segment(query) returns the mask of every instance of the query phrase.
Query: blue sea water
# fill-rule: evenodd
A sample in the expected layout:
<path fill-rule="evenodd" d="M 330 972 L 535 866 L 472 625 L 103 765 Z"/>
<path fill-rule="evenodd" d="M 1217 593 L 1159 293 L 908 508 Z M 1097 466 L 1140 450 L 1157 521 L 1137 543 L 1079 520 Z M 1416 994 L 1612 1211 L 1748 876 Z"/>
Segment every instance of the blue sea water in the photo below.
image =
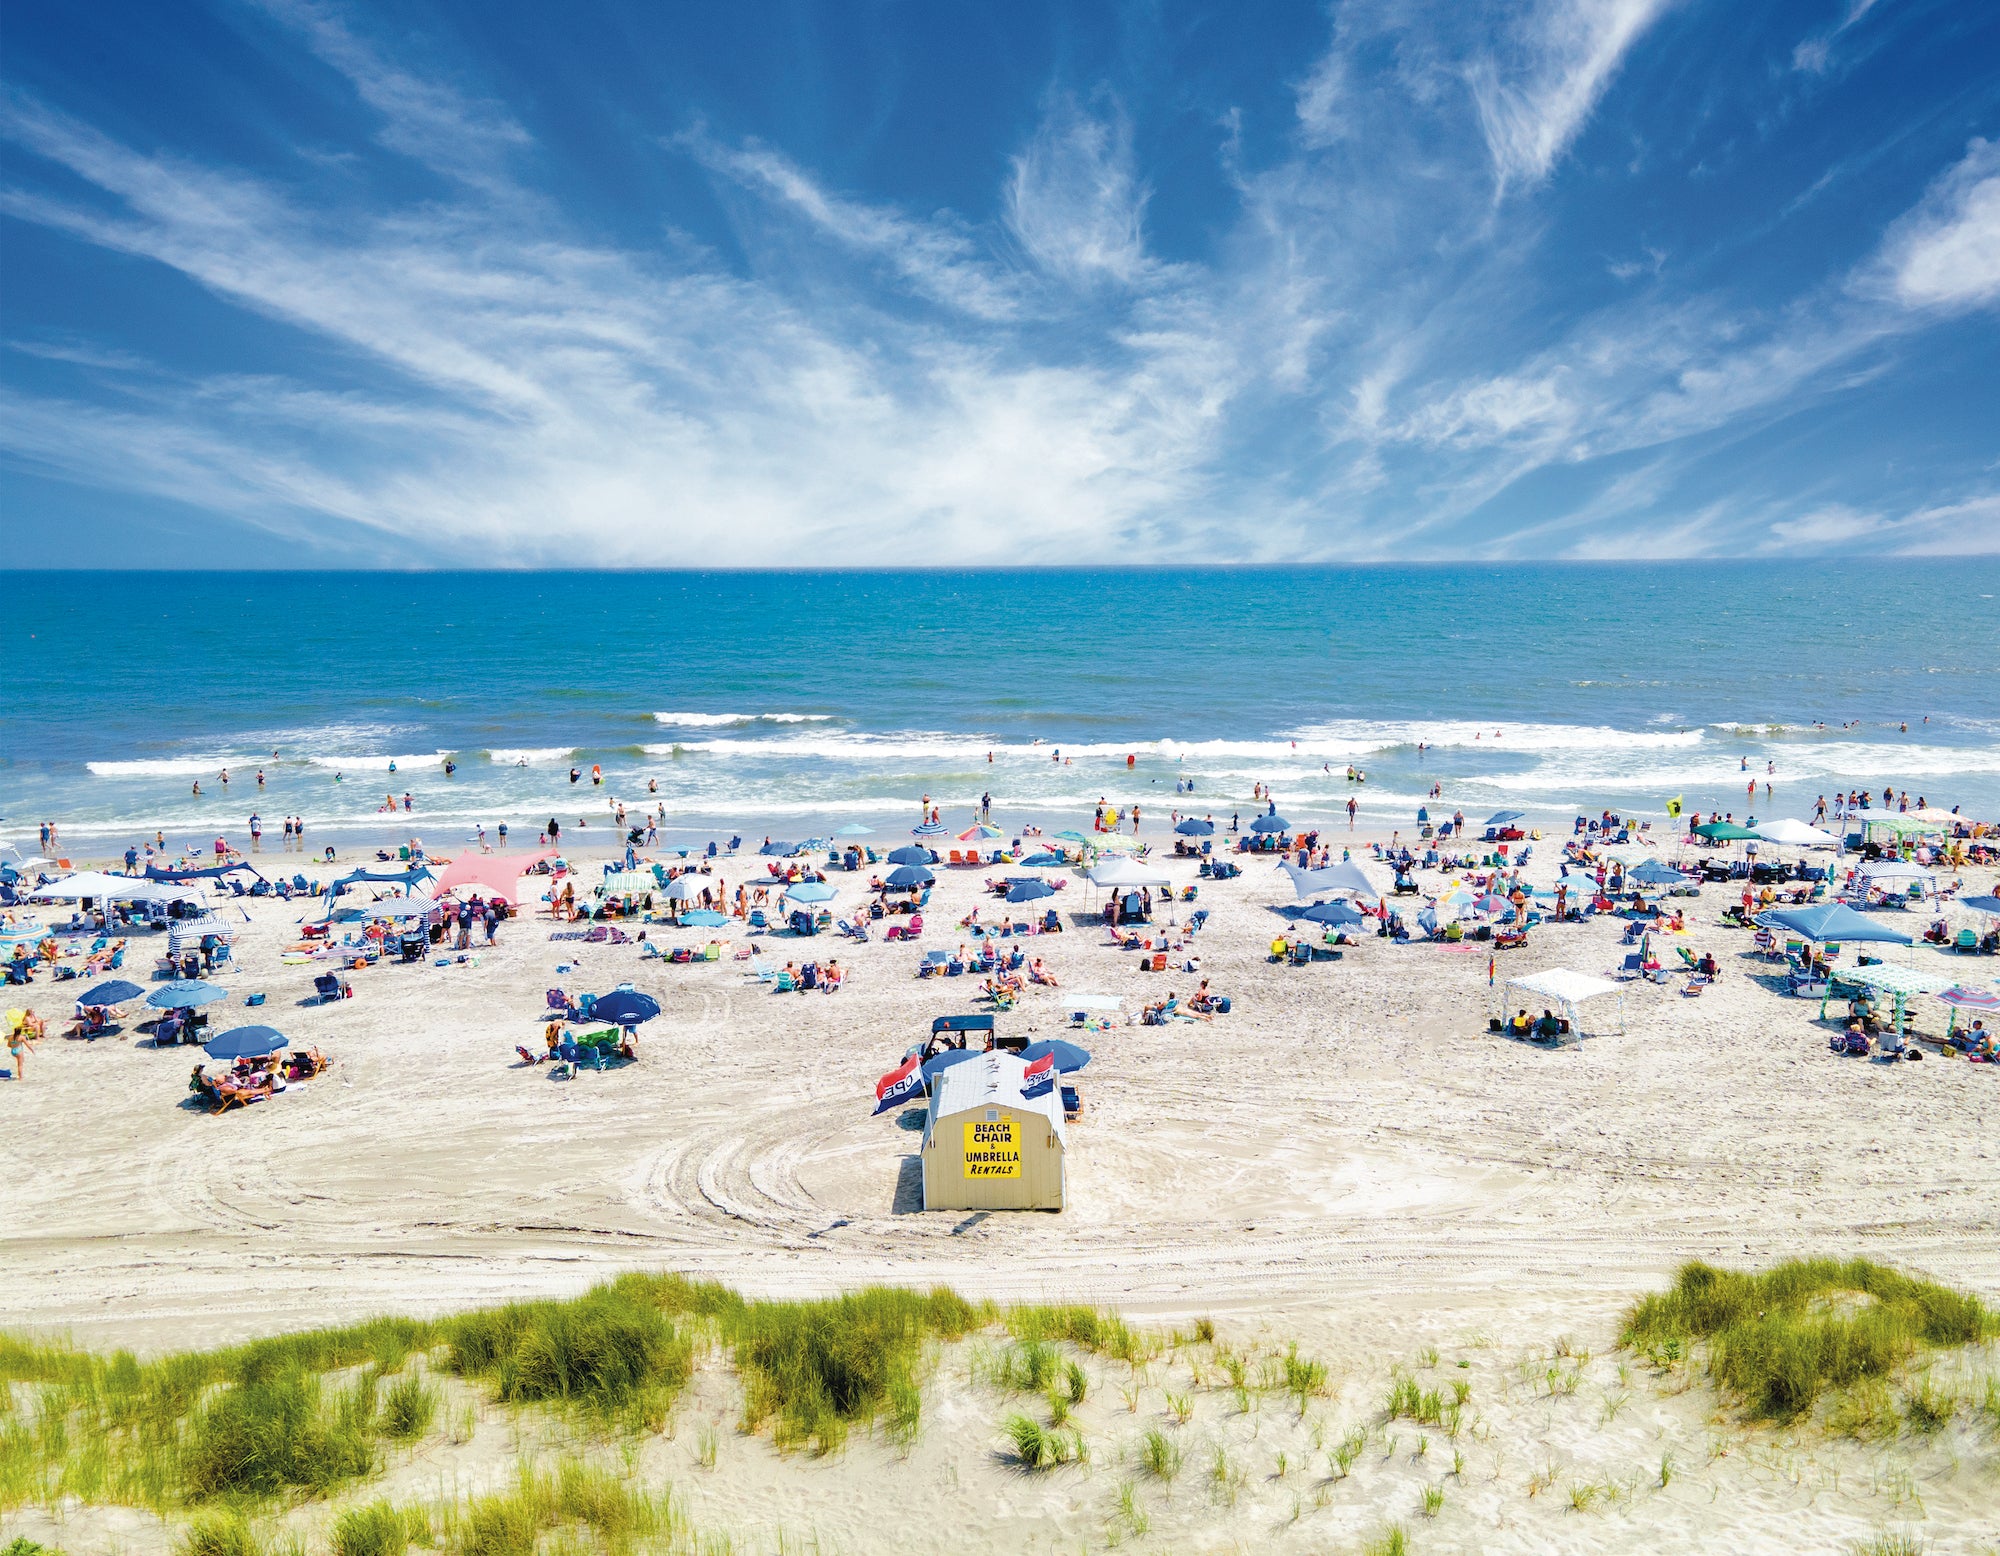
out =
<path fill-rule="evenodd" d="M 1547 822 L 1603 808 L 1656 817 L 1675 794 L 1691 808 L 1806 816 L 1819 793 L 1884 785 L 1990 817 L 2000 806 L 2000 560 L 1917 563 L 1743 563 L 1175 570 L 475 574 L 18 573 L 4 627 L 7 701 L 0 759 L 0 839 L 32 845 L 45 818 L 72 844 L 244 839 L 248 816 L 304 815 L 316 844 L 421 835 L 438 848 L 506 819 L 519 837 L 550 817 L 604 825 L 613 798 L 655 812 L 669 838 L 808 836 L 854 821 L 900 831 L 926 793 L 958 820 L 988 791 L 999 823 L 1076 824 L 1098 799 L 1222 816 L 1252 810 L 1251 785 L 1268 783 L 1287 815 L 1325 820 L 1357 795 L 1364 825 L 1407 825 L 1435 782 L 1468 817 L 1512 807 Z M 409 791 L 415 810 L 389 818 L 376 807 Z M 1745 765 L 1774 792 L 1747 801 Z"/>

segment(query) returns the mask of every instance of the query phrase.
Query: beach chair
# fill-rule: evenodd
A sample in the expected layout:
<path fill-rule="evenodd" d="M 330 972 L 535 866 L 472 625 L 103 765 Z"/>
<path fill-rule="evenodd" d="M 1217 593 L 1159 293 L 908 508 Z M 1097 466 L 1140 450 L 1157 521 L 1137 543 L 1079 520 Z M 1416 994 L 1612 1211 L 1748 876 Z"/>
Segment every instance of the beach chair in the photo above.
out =
<path fill-rule="evenodd" d="M 330 972 L 315 976 L 314 985 L 318 1001 L 323 1002 L 352 997 L 352 986 L 336 974 Z"/>
<path fill-rule="evenodd" d="M 1976 953 L 1978 949 L 1978 938 L 1974 931 L 1968 928 L 1959 931 L 1954 940 L 1954 949 L 1960 953 Z"/>
<path fill-rule="evenodd" d="M 782 993 L 795 992 L 797 987 L 792 975 L 781 969 L 777 974 L 773 986 L 775 992 Z"/>
<path fill-rule="evenodd" d="M 749 927 L 755 929 L 768 930 L 769 924 L 766 914 L 761 908 L 752 908 L 749 913 L 746 921 Z"/>

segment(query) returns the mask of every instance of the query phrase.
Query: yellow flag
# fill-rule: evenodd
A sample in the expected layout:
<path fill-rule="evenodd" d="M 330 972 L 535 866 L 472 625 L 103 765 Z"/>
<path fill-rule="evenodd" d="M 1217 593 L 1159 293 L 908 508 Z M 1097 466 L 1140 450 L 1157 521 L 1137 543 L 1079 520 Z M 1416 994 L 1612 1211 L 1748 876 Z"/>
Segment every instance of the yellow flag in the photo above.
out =
<path fill-rule="evenodd" d="M 1677 819 L 1683 814 L 1683 797 L 1678 795 L 1666 800 L 1666 811 L 1669 818 Z"/>

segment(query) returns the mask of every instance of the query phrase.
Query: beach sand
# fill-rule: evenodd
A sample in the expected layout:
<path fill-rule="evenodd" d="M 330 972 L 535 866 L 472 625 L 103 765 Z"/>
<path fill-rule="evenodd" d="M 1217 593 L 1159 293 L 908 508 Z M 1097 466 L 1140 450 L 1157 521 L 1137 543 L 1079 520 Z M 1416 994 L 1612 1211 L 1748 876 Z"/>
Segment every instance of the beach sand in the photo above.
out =
<path fill-rule="evenodd" d="M 1742 932 L 1717 928 L 1722 887 L 1692 901 L 1687 945 L 1719 956 L 1724 976 L 1700 999 L 1639 981 L 1624 985 L 1625 1030 L 1547 1050 L 1488 1033 L 1488 949 L 1364 940 L 1338 961 L 1293 969 L 1267 961 L 1290 885 L 1269 862 L 1248 862 L 1242 879 L 1199 885 L 1201 971 L 1236 1007 L 1218 1020 L 1088 1034 L 1087 1115 L 1069 1134 L 1069 1208 L 1060 1214 L 921 1213 L 910 1118 L 870 1115 L 874 1084 L 941 1014 L 975 1009 L 976 979 L 914 978 L 919 946 L 763 937 L 766 960 L 837 956 L 849 975 L 838 994 L 777 995 L 745 979 L 744 963 L 642 964 L 637 947 L 551 942 L 547 920 L 516 919 L 464 965 L 385 965 L 353 974 L 353 1000 L 312 1003 L 312 967 L 280 967 L 305 907 L 252 902 L 217 1026 L 264 1019 L 330 1055 L 330 1073 L 247 1110 L 213 1119 L 183 1104 L 194 1050 L 155 1051 L 133 1038 L 44 1042 L 23 1081 L 0 1086 L 0 1323 L 153 1352 L 387 1312 L 437 1312 L 531 1294 L 569 1294 L 623 1269 L 679 1269 L 761 1295 L 821 1295 L 873 1282 L 952 1285 L 971 1295 L 1102 1304 L 1163 1323 L 1205 1314 L 1246 1347 L 1297 1339 L 1334 1365 L 1337 1392 L 1308 1413 L 1322 1425 L 1366 1417 L 1392 1367 L 1428 1344 L 1458 1351 L 1507 1446 L 1484 1489 L 1449 1493 L 1428 1549 L 1822 1549 L 1919 1512 L 1882 1488 L 1879 1452 L 1848 1443 L 1815 1448 L 1810 1472 L 1747 1448 L 1704 1455 L 1719 1428 L 1705 1388 L 1668 1399 L 1620 1381 L 1611 1352 L 1622 1307 L 1689 1257 L 1756 1266 L 1792 1255 L 1867 1255 L 2000 1299 L 2000 1072 L 1953 1059 L 1897 1065 L 1832 1057 L 1812 1005 L 1771 992 Z M 780 1526 L 844 1550 L 1102 1545 L 1119 1463 L 1024 1478 L 998 1454 L 998 1404 L 951 1358 L 940 1366 L 920 1443 L 907 1458 L 872 1440 L 818 1462 L 732 1438 L 713 1471 L 690 1469 L 691 1420 L 728 1417 L 721 1378 L 707 1376 L 654 1454 L 696 1511 L 766 1550 Z M 1383 1519 L 1404 1519 L 1438 1465 L 1397 1460 L 1328 1513 L 1268 1464 L 1283 1407 L 1241 1420 L 1205 1397 L 1193 1425 L 1261 1469 L 1227 1502 L 1188 1484 L 1153 1498 L 1152 1538 L 1173 1549 L 1340 1548 Z M 634 1065 L 561 1083 L 516 1061 L 515 1044 L 538 1047 L 546 988 L 601 991 L 628 979 L 662 1001 Z M 999 1018 L 1003 1030 L 1061 1034 L 1071 993 L 1185 997 L 1196 976 L 1146 972 L 1093 926 L 1027 942 L 1062 980 Z M 1992 1439 L 1909 1448 L 1935 1549 L 1986 1549 L 2000 1497 Z M 1634 1472 L 1671 1437 L 1687 1488 L 1578 1513 L 1523 1494 L 1533 1452 L 1595 1456 Z M 1500 973 L 1616 967 L 1622 919 L 1537 929 L 1528 948 L 1499 954 Z M 1562 1333 L 1595 1354 L 1578 1396 L 1541 1402 L 1519 1379 Z M 956 946 L 986 870 L 940 870 L 922 948 Z M 71 1539 L 148 1547 L 148 1519 L 95 1512 Z M 43 981 L 9 995 L 61 1024 L 78 985 Z M 1093 1403 L 1110 1441 L 1143 1429 L 1107 1379 Z M 454 1459 L 453 1476 L 512 1473 L 511 1455 Z M 1530 879 L 1554 878 L 1558 843 L 1537 846 Z M 1607 1424 L 1602 1400 L 1623 1387 L 1639 1401 Z M 764 862 L 723 860 L 730 889 Z M 711 932 L 652 930 L 663 943 L 700 943 Z M 1990 962 L 1915 955 L 1991 977 Z M 1055 905 L 1083 908 L 1076 879 Z"/>

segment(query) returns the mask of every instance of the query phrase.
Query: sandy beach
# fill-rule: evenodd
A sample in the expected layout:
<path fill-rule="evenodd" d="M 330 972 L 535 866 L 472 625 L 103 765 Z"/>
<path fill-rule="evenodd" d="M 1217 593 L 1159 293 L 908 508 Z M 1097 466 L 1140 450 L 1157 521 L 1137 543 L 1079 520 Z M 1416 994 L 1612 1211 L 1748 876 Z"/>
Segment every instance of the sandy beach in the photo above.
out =
<path fill-rule="evenodd" d="M 849 974 L 837 994 L 772 994 L 732 959 L 682 966 L 640 961 L 638 947 L 552 941 L 548 919 L 519 917 L 462 965 L 384 965 L 352 974 L 353 999 L 315 1003 L 311 967 L 280 967 L 305 906 L 250 903 L 224 1025 L 252 989 L 268 994 L 261 1017 L 331 1057 L 330 1072 L 251 1109 L 212 1119 L 186 1103 L 190 1050 L 157 1051 L 131 1036 L 42 1043 L 24 1081 L 0 1091 L 7 1327 L 156 1352 L 385 1312 L 439 1312 L 526 1295 L 570 1294 L 623 1269 L 679 1269 L 762 1295 L 830 1294 L 873 1282 L 951 1285 L 972 1296 L 1095 1303 L 1165 1322 L 1202 1314 L 1239 1333 L 1299 1334 L 1359 1375 L 1425 1343 L 1518 1349 L 1566 1332 L 1608 1352 L 1624 1305 L 1690 1257 L 1749 1267 L 1800 1254 L 1868 1255 L 2000 1300 L 1995 1071 L 1950 1057 L 1905 1065 L 1835 1058 L 1810 1004 L 1771 992 L 1742 932 L 1717 928 L 1723 887 L 1692 901 L 1687 945 L 1719 956 L 1724 974 L 1701 999 L 1639 980 L 1624 985 L 1625 1031 L 1545 1049 L 1489 1033 L 1488 947 L 1362 941 L 1337 961 L 1290 968 L 1267 959 L 1291 886 L 1269 861 L 1252 860 L 1239 880 L 1200 883 L 1200 970 L 1236 1007 L 1216 1020 L 1091 1032 L 1086 1118 L 1071 1131 L 1068 1209 L 1059 1214 L 921 1213 L 911 1120 L 870 1115 L 874 1083 L 942 1014 L 975 1009 L 976 979 L 915 978 L 916 946 L 764 937 L 767 959 L 836 955 Z M 602 992 L 628 979 L 662 1002 L 635 1065 L 561 1082 L 516 1060 L 515 1043 L 538 1044 L 546 988 Z M 1062 987 L 1031 990 L 1001 1027 L 1045 1037 L 1067 1030 L 1071 993 L 1124 995 L 1126 1010 L 1193 984 L 1189 974 L 1145 972 L 1095 926 L 1033 940 Z M 1536 929 L 1528 948 L 1499 953 L 1501 975 L 1559 965 L 1598 974 L 1620 963 L 1620 918 Z M 923 946 L 952 946 L 988 871 L 939 869 Z M 712 1498 L 737 1527 L 758 1527 L 752 1456 L 737 1454 L 751 1483 Z M 1063 1539 L 1097 1514 L 1023 1505 L 1009 1515 Z M 71 987 L 43 981 L 16 993 L 59 1026 Z M 718 870 L 731 889 L 764 861 L 729 859 Z M 652 930 L 667 945 L 744 932 Z M 1552 880 L 1557 853 L 1542 845 L 1527 874 Z M 1055 903 L 1079 917 L 1085 885 L 1076 879 Z"/>

